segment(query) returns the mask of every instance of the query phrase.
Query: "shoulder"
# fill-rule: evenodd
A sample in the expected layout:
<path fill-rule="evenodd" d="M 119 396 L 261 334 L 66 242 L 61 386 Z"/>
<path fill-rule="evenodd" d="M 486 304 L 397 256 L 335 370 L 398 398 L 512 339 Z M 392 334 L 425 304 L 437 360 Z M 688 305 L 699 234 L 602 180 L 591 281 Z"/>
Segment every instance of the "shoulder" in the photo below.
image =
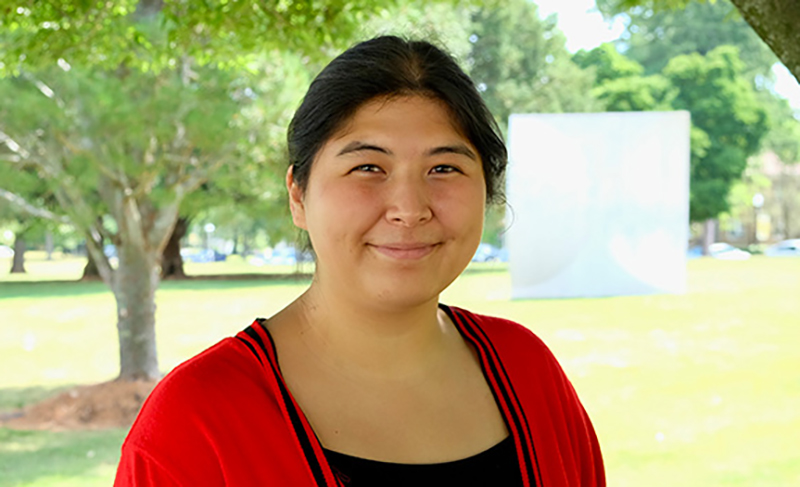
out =
<path fill-rule="evenodd" d="M 224 466 L 231 461 L 222 457 L 221 453 L 237 450 L 246 439 L 253 428 L 266 431 L 274 430 L 282 424 L 282 415 L 275 395 L 265 379 L 263 366 L 241 339 L 229 337 L 179 365 L 162 379 L 145 402 L 123 445 L 123 460 L 146 459 L 149 465 L 159 464 L 186 485 L 190 485 L 201 477 L 207 479 L 207 485 L 217 484 L 210 479 L 221 479 Z"/>
<path fill-rule="evenodd" d="M 198 395 L 202 395 L 204 404 L 219 399 L 248 392 L 254 387 L 259 387 L 260 364 L 241 342 L 234 337 L 228 337 L 197 355 L 180 364 L 162 379 L 148 399 L 148 405 L 152 410 L 155 406 L 160 410 L 167 406 L 192 405 L 194 410 L 201 406 L 194 402 Z"/>
<path fill-rule="evenodd" d="M 555 357 L 547 346 L 532 330 L 521 324 L 511 320 L 472 312 L 465 309 L 451 306 L 449 308 L 455 318 L 472 324 L 479 334 L 500 352 L 505 352 L 501 355 L 512 355 L 521 354 L 528 360 L 536 357 L 550 361 L 555 361 Z"/>
<path fill-rule="evenodd" d="M 459 326 L 482 355 L 486 357 L 486 364 L 490 363 L 510 379 L 516 393 L 526 406 L 538 408 L 551 406 L 555 409 L 561 409 L 565 401 L 579 407 L 580 403 L 569 379 L 553 353 L 535 333 L 519 323 L 506 319 L 478 314 L 460 308 L 452 307 L 450 309 L 455 319 L 461 322 Z"/>
<path fill-rule="evenodd" d="M 493 358 L 485 363 L 492 363 L 500 375 L 508 378 L 512 395 L 521 405 L 529 424 L 533 440 L 539 454 L 537 461 L 548 484 L 599 486 L 605 485 L 604 470 L 598 441 L 590 420 L 573 386 L 551 351 L 536 334 L 524 326 L 511 320 L 483 315 L 451 306 L 450 310 L 455 320 L 461 320 L 460 328 L 473 336 L 468 338 L 478 347 L 484 347 L 483 353 Z"/>
<path fill-rule="evenodd" d="M 154 436 L 168 436 L 167 431 L 179 428 L 191 429 L 192 425 L 212 423 L 227 411 L 235 408 L 238 398 L 251 396 L 263 387 L 261 366 L 247 348 L 234 337 L 228 337 L 177 366 L 159 382 L 144 404 L 125 443 L 149 443 Z"/>

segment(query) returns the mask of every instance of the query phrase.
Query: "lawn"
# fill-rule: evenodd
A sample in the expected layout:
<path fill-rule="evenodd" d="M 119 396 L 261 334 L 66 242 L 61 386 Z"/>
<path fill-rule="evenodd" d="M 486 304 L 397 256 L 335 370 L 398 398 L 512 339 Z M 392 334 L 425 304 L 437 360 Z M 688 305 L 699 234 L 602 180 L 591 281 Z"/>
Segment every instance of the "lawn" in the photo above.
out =
<path fill-rule="evenodd" d="M 681 296 L 648 296 L 595 299 L 510 301 L 510 280 L 505 268 L 489 267 L 466 273 L 443 295 L 443 302 L 514 319 L 527 325 L 550 345 L 574 382 L 601 438 L 610 486 L 800 486 L 800 274 L 800 259 L 754 258 L 741 263 L 702 259 L 689 261 L 689 293 Z M 0 274 L 0 411 L 41 398 L 67 385 L 113 379 L 118 364 L 113 299 L 102 284 L 34 282 L 46 274 L 47 278 L 80 274 L 80 262 L 31 262 L 31 276 L 21 279 Z M 220 339 L 246 326 L 256 316 L 269 316 L 302 291 L 308 282 L 287 280 L 199 280 L 163 283 L 158 295 L 158 335 L 160 364 L 165 371 Z M 18 432 L 0 428 L 0 486 L 110 486 L 124 430 L 76 433 Z M 244 263 L 234 263 L 192 268 L 188 272 L 221 273 Z"/>

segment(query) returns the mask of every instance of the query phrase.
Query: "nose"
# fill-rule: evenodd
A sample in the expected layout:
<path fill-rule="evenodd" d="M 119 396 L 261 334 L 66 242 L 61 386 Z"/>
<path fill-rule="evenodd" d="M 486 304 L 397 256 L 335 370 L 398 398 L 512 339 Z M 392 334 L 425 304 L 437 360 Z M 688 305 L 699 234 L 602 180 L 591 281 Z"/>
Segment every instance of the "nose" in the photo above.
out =
<path fill-rule="evenodd" d="M 430 220 L 433 215 L 430 191 L 425 181 L 410 177 L 405 177 L 394 181 L 385 188 L 386 217 L 391 223 L 409 227 L 421 224 Z"/>

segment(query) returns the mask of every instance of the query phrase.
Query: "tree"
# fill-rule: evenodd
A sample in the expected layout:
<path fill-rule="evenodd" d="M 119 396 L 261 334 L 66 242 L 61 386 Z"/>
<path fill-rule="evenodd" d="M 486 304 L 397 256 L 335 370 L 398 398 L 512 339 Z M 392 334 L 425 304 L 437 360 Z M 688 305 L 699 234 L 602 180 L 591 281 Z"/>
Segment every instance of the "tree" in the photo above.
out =
<path fill-rule="evenodd" d="M 780 98 L 768 91 L 759 91 L 758 96 L 759 103 L 768 114 L 771 126 L 769 132 L 766 136 L 763 144 L 765 148 L 775 152 L 784 164 L 795 164 L 800 163 L 800 121 L 795 116 L 794 111 L 786 99 Z"/>
<path fill-rule="evenodd" d="M 224 220 L 217 220 L 218 228 L 242 226 L 250 229 L 255 222 L 275 237 L 284 238 L 293 226 L 288 219 L 288 203 L 284 199 L 283 180 L 285 173 L 285 130 L 313 75 L 314 67 L 295 54 L 275 52 L 270 57 L 254 61 L 250 66 L 257 69 L 258 75 L 250 78 L 250 98 L 237 121 L 249 136 L 243 143 L 243 151 L 247 153 L 246 163 L 237 165 L 224 165 L 216 171 L 213 178 L 206 181 L 184 199 L 179 210 L 180 216 L 164 250 L 161 261 L 162 277 L 177 278 L 184 277 L 183 260 L 180 254 L 180 241 L 198 215 L 228 210 Z"/>
<path fill-rule="evenodd" d="M 646 73 L 659 73 L 672 57 L 695 52 L 704 55 L 720 45 L 733 45 L 738 47 L 745 66 L 743 75 L 752 81 L 758 92 L 759 101 L 770 115 L 771 124 L 770 131 L 764 142 L 764 148 L 782 154 L 782 161 L 795 162 L 796 156 L 786 157 L 800 142 L 797 134 L 800 129 L 800 123 L 784 100 L 774 93 L 772 67 L 778 60 L 767 46 L 737 12 L 736 7 L 727 0 L 718 0 L 711 3 L 692 2 L 679 10 L 654 10 L 644 3 L 642 7 L 630 8 L 623 13 L 627 29 L 616 46 L 629 57 L 643 64 Z M 599 4 L 608 15 L 619 10 L 620 1 L 600 0 Z"/>
<path fill-rule="evenodd" d="M 758 105 L 754 91 L 748 81 L 742 77 L 743 64 L 739 59 L 737 49 L 731 46 L 722 46 L 703 56 L 699 54 L 682 55 L 672 59 L 664 69 L 664 75 L 678 91 L 673 104 L 674 108 L 688 110 L 692 116 L 692 140 L 690 208 L 690 220 L 701 221 L 712 219 L 728 209 L 728 194 L 733 183 L 740 179 L 747 164 L 747 158 L 758 150 L 760 142 L 767 131 L 767 114 Z"/>
<path fill-rule="evenodd" d="M 637 111 L 670 110 L 676 91 L 666 78 L 657 74 L 643 77 L 644 69 L 641 65 L 619 53 L 612 44 L 606 43 L 590 51 L 580 50 L 573 56 L 573 60 L 577 65 L 594 73 L 595 79 L 592 95 L 602 102 L 606 111 Z"/>
<path fill-rule="evenodd" d="M 793 73 L 796 79 L 800 82 L 800 33 L 797 28 L 800 23 L 800 4 L 793 0 L 732 0 L 744 18 L 772 50 L 786 67 Z"/>
<path fill-rule="evenodd" d="M 557 29 L 554 15 L 542 21 L 538 16 L 536 4 L 525 0 L 512 0 L 499 5 L 477 7 L 471 13 L 470 47 L 464 64 L 503 131 L 507 130 L 508 118 L 513 113 L 543 113 L 596 111 L 601 107 L 590 93 L 592 75 L 583 71 L 570 60 L 563 35 Z M 487 209 L 483 240 L 499 246 L 506 227 L 504 207 Z"/>
<path fill-rule="evenodd" d="M 744 19 L 796 78 L 800 83 L 800 32 L 797 28 L 800 23 L 800 4 L 795 0 L 730 0 Z M 706 3 L 702 0 L 597 0 L 598 7 L 606 14 L 613 14 L 623 12 L 663 11 L 686 8 L 696 2 Z M 706 34 L 705 26 L 697 34 Z"/>
<path fill-rule="evenodd" d="M 0 163 L 0 180 L 6 185 L 15 189 L 15 194 L 0 188 L 0 221 L 5 221 L 14 231 L 14 256 L 12 262 L 11 273 L 25 273 L 25 254 L 28 242 L 32 239 L 43 236 L 48 230 L 47 221 L 64 222 L 64 217 L 54 213 L 55 206 L 52 195 L 36 172 L 29 169 L 15 170 Z M 0 139 L 4 133 L 0 131 Z"/>
<path fill-rule="evenodd" d="M 635 2 L 612 0 L 598 0 L 598 6 L 608 15 L 623 12 L 626 24 L 626 32 L 616 45 L 628 56 L 643 63 L 646 73 L 658 72 L 676 55 L 696 53 L 704 55 L 723 45 L 734 45 L 739 48 L 743 65 L 742 74 L 756 89 L 757 104 L 767 113 L 770 123 L 769 132 L 763 137 L 762 148 L 777 153 L 783 161 L 792 162 L 797 160 L 797 154 L 800 147 L 800 123 L 785 100 L 777 96 L 772 89 L 772 67 L 776 61 L 774 54 L 737 12 L 736 7 L 727 0 L 719 0 L 715 2 L 670 2 L 673 9 L 665 8 L 667 2 L 639 2 L 638 6 L 629 7 Z M 704 156 L 706 150 L 703 146 L 709 143 L 705 133 L 693 127 L 692 159 L 697 161 Z M 717 196 L 728 193 L 724 186 L 719 186 Z M 788 192 L 776 192 L 776 196 L 783 197 Z M 727 201 L 721 206 L 728 207 Z"/>
<path fill-rule="evenodd" d="M 623 14 L 625 31 L 616 45 L 629 58 L 641 64 L 645 69 L 646 74 L 660 73 L 671 58 L 684 54 L 698 53 L 704 55 L 720 45 L 734 45 L 739 47 L 741 58 L 745 66 L 745 76 L 751 79 L 767 77 L 771 75 L 771 67 L 778 60 L 768 47 L 738 14 L 735 7 L 727 0 L 719 0 L 712 3 L 690 3 L 684 9 L 659 11 L 646 8 L 630 9 Z"/>
<path fill-rule="evenodd" d="M 599 107 L 589 93 L 592 78 L 572 63 L 566 49 L 563 35 L 557 30 L 555 16 L 540 21 L 535 5 L 525 0 L 513 0 L 505 3 L 501 8 L 478 8 L 472 16 L 473 34 L 470 39 L 473 45 L 467 63 L 470 74 L 477 84 L 488 106 L 502 127 L 506 127 L 510 113 L 596 111 Z"/>
<path fill-rule="evenodd" d="M 577 65 L 583 69 L 591 69 L 594 74 L 594 83 L 596 87 L 606 82 L 628 77 L 641 76 L 644 72 L 643 66 L 637 62 L 622 54 L 610 43 L 605 43 L 589 51 L 581 49 L 573 55 L 572 59 Z"/>
<path fill-rule="evenodd" d="M 34 168 L 44 175 L 65 213 L 87 239 L 87 247 L 103 280 L 108 283 L 117 300 L 122 377 L 158 377 L 154 330 L 155 290 L 158 284 L 158 261 L 177 218 L 177 210 L 184 195 L 192 191 L 222 163 L 235 164 L 238 157 L 238 136 L 234 116 L 239 109 L 231 96 L 232 75 L 198 67 L 188 75 L 189 66 L 183 65 L 179 69 L 162 71 L 158 74 L 133 71 L 120 73 L 57 69 L 43 70 L 6 84 L 8 99 L 3 106 L 9 117 L 3 128 L 18 149 L 14 153 L 16 166 Z M 119 265 L 114 269 L 104 252 L 105 241 L 116 246 Z M 202 83 L 192 82 L 193 77 L 204 77 Z"/>
<path fill-rule="evenodd" d="M 183 199 L 224 168 L 264 164 L 251 158 L 250 150 L 259 133 L 248 133 L 244 112 L 256 91 L 246 74 L 259 74 L 252 64 L 278 50 L 324 59 L 334 47 L 348 41 L 366 16 L 382 8 L 381 2 L 297 2 L 265 7 L 247 2 L 214 2 L 114 0 L 100 3 L 50 0 L 19 7 L 15 5 L 0 7 L 0 75 L 13 76 L 2 81 L 0 131 L 6 151 L 0 155 L 5 164 L 34 168 L 46 182 L 74 226 L 86 237 L 88 250 L 116 298 L 120 351 L 120 379 L 155 378 L 159 376 L 155 339 L 155 291 L 159 282 L 158 261 L 177 220 Z M 120 265 L 114 269 L 102 251 L 106 240 L 116 245 Z"/>
<path fill-rule="evenodd" d="M 199 2 L 188 0 L 113 0 L 101 2 L 77 2 L 70 0 L 42 0 L 25 5 L 4 1 L 0 6 L 0 24 L 4 46 L 0 53 L 0 74 L 13 74 L 56 63 L 61 58 L 75 65 L 115 70 L 121 66 L 146 71 L 158 71 L 169 68 L 174 58 L 190 57 L 199 65 L 242 66 L 259 53 L 274 50 L 299 53 L 314 59 L 326 59 L 334 51 L 346 46 L 368 18 L 398 3 L 394 0 L 355 2 L 344 0 L 278 2 L 264 3 L 219 1 Z"/>
<path fill-rule="evenodd" d="M 690 219 L 694 221 L 709 221 L 728 209 L 728 196 L 731 186 L 740 179 L 747 164 L 747 158 L 756 151 L 767 129 L 767 114 L 758 104 L 755 90 L 743 75 L 744 66 L 734 46 L 724 46 L 714 49 L 704 56 L 697 53 L 675 56 L 665 67 L 662 74 L 643 76 L 644 68 L 633 61 L 625 59 L 612 45 L 606 44 L 588 52 L 580 51 L 573 56 L 577 64 L 598 74 L 593 92 L 609 109 L 622 111 L 635 110 L 677 109 L 690 111 L 692 115 L 691 146 Z"/>
<path fill-rule="evenodd" d="M 13 228 L 13 242 L 11 242 L 14 252 L 9 273 L 25 273 L 24 259 L 24 255 L 26 248 L 26 244 L 24 235 L 24 231 L 20 232 L 20 216 L 19 211 L 15 208 L 7 201 L 0 199 L 0 222 L 3 222 L 5 227 L 9 227 Z"/>

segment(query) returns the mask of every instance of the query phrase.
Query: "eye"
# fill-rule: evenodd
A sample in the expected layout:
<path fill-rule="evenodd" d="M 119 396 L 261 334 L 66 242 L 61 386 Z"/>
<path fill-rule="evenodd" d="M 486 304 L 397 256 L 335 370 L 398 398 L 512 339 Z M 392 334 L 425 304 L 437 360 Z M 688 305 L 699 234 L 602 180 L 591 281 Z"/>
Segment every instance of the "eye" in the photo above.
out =
<path fill-rule="evenodd" d="M 462 172 L 457 168 L 451 165 L 447 165 L 441 164 L 443 165 L 438 165 L 432 168 L 431 172 L 435 174 L 447 174 L 451 173 Z"/>
<path fill-rule="evenodd" d="M 353 168 L 350 172 L 373 173 L 377 173 L 382 171 L 380 167 L 376 165 L 372 164 L 363 164 Z"/>

